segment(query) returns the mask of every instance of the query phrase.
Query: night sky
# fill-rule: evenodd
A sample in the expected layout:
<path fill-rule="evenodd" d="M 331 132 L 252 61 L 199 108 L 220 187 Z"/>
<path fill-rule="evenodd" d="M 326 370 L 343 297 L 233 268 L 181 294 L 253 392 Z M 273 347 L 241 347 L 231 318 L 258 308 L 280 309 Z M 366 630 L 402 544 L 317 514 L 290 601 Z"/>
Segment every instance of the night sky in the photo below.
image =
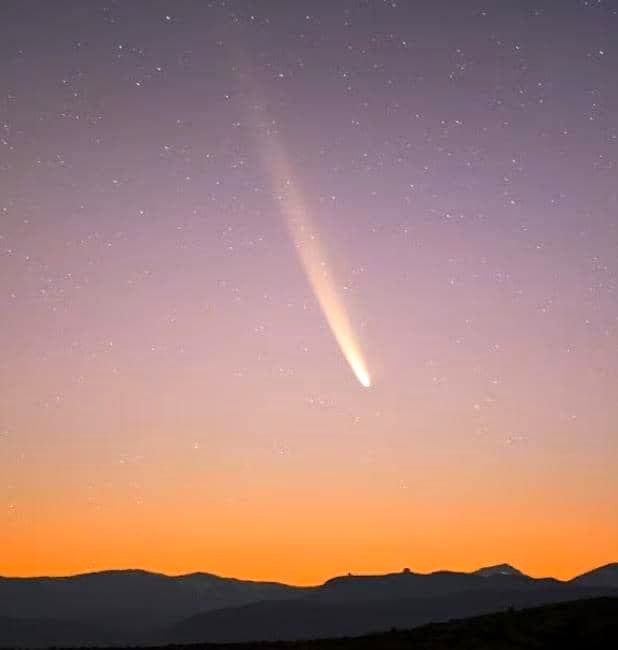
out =
<path fill-rule="evenodd" d="M 618 559 L 618 6 L 615 0 L 500 1 L 392 0 L 231 1 L 181 0 L 3 0 L 0 31 L 0 575 L 59 575 L 99 569 L 137 567 L 171 573 L 201 570 L 239 577 L 313 584 L 335 574 L 447 568 L 465 570 L 506 561 L 531 574 L 564 577 Z M 367 371 L 368 388 L 351 366 L 355 359 Z"/>

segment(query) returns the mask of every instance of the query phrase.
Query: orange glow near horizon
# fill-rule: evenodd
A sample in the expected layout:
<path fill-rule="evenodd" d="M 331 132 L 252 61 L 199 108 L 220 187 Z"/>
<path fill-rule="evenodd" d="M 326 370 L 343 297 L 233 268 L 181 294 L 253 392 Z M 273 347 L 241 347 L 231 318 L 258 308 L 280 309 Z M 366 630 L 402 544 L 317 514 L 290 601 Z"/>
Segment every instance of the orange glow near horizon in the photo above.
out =
<path fill-rule="evenodd" d="M 439 544 L 425 538 L 411 543 L 406 548 L 399 538 L 363 534 L 362 542 L 341 535 L 337 541 L 321 539 L 301 543 L 281 536 L 267 538 L 242 546 L 235 539 L 208 541 L 205 535 L 196 536 L 193 531 L 171 535 L 133 515 L 126 521 L 126 525 L 139 525 L 142 530 L 129 541 L 124 536 L 124 529 L 109 527 L 104 538 L 93 538 L 80 529 L 89 518 L 40 531 L 42 536 L 55 534 L 46 544 L 33 541 L 32 532 L 3 536 L 14 548 L 5 557 L 0 570 L 1 577 L 65 576 L 112 569 L 140 569 L 172 575 L 202 572 L 249 580 L 273 581 L 301 585 L 319 584 L 332 577 L 348 574 L 379 574 L 397 572 L 406 566 L 419 573 L 441 570 L 469 571 L 506 561 L 531 576 L 566 579 L 615 560 L 615 548 L 610 539 L 618 533 L 615 529 L 606 530 L 608 537 L 574 557 L 572 551 L 552 546 L 561 542 L 553 532 L 544 530 L 538 537 L 520 534 L 514 535 L 511 545 L 503 545 L 504 552 L 496 552 L 496 543 L 504 540 L 488 536 L 481 545 L 475 537 L 484 532 L 476 527 L 458 538 L 459 548 L 449 550 L 441 539 Z M 358 549 L 352 560 L 349 546 Z M 453 535 L 445 526 L 442 535 Z M 585 533 L 584 527 L 569 532 Z M 539 548 L 529 548 L 541 540 Z M 520 549 L 519 544 L 528 545 L 526 550 Z M 398 530 L 405 539 L 407 531 Z"/>
<path fill-rule="evenodd" d="M 203 494 L 195 494 L 194 476 L 172 493 L 153 493 L 145 502 L 126 504 L 122 493 L 112 494 L 105 510 L 87 503 L 69 505 L 70 494 L 64 495 L 65 508 L 41 513 L 41 504 L 31 503 L 32 511 L 39 510 L 35 523 L 28 525 L 26 508 L 23 525 L 18 517 L 2 528 L 3 555 L 0 559 L 0 576 L 65 575 L 108 569 L 139 568 L 173 575 L 202 571 L 232 577 L 260 580 L 273 580 L 294 584 L 317 584 L 335 575 L 396 572 L 407 566 L 418 573 L 446 569 L 466 571 L 507 561 L 529 575 L 568 578 L 614 559 L 618 525 L 611 520 L 610 508 L 599 505 L 593 512 L 583 503 L 534 502 L 526 495 L 487 499 L 465 487 L 466 502 L 476 502 L 462 513 L 456 495 L 445 495 L 432 501 L 431 506 L 406 491 L 365 489 L 350 475 L 348 488 L 329 493 L 329 481 L 319 490 L 298 483 L 285 489 L 286 476 L 271 480 L 249 497 L 233 496 L 233 505 L 225 500 L 206 504 Z M 575 555 L 565 540 L 579 539 L 582 545 Z M 452 478 L 463 483 L 471 479 L 461 472 Z M 555 517 L 546 517 L 551 509 Z"/>

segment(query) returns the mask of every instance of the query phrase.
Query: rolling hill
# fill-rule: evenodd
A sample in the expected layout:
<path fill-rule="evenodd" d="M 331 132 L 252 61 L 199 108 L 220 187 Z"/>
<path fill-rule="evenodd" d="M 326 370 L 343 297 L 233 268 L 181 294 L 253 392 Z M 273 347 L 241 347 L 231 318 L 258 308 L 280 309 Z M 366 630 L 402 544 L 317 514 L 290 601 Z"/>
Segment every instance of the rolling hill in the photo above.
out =
<path fill-rule="evenodd" d="M 350 575 L 333 578 L 316 587 L 296 587 L 278 583 L 245 581 L 202 573 L 179 576 L 169 576 L 141 571 L 109 571 L 62 578 L 0 578 L 0 647 L 39 647 L 119 644 L 123 645 L 202 642 L 235 642 L 284 639 L 292 640 L 365 634 L 395 628 L 410 628 L 428 623 L 466 617 L 513 608 L 517 609 L 564 601 L 618 595 L 614 564 L 599 568 L 568 581 L 532 578 L 507 565 L 497 565 L 469 573 L 446 571 L 423 574 L 407 571 L 383 575 Z"/>

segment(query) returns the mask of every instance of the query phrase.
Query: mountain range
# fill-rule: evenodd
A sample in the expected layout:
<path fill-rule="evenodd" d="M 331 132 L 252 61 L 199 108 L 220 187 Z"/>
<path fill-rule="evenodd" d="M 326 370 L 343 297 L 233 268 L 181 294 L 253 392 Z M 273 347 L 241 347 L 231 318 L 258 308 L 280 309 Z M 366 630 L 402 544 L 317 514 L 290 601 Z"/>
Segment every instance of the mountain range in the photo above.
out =
<path fill-rule="evenodd" d="M 60 578 L 0 578 L 0 647 L 30 647 L 104 645 L 154 645 L 170 643 L 254 641 L 258 640 L 303 639 L 365 634 L 393 628 L 410 628 L 427 623 L 471 616 L 513 608 L 517 609 L 549 603 L 605 596 L 618 596 L 618 562 L 598 568 L 566 581 L 549 578 L 533 578 L 506 564 L 483 568 L 470 573 L 444 571 L 422 574 L 405 569 L 401 572 L 383 575 L 351 575 L 336 577 L 316 587 L 297 587 L 274 582 L 245 581 L 204 573 L 170 576 L 138 570 L 101 572 Z"/>

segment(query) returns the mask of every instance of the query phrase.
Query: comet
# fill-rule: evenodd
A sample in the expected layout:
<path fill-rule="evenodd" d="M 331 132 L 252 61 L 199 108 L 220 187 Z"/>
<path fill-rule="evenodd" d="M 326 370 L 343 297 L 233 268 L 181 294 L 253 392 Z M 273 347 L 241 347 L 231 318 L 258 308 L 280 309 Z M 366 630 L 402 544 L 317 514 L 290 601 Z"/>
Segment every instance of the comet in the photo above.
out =
<path fill-rule="evenodd" d="M 320 241 L 315 225 L 312 221 L 303 201 L 298 188 L 289 173 L 285 159 L 279 159 L 273 166 L 273 179 L 277 188 L 277 196 L 285 216 L 290 236 L 299 257 L 303 269 L 323 314 L 344 357 L 361 385 L 366 388 L 371 386 L 370 375 L 357 338 L 353 330 L 349 316 L 339 295 L 325 251 Z"/>
<path fill-rule="evenodd" d="M 260 140 L 262 152 L 267 163 L 276 197 L 286 221 L 289 234 L 297 253 L 302 267 L 326 321 L 344 357 L 359 383 L 366 388 L 371 387 L 371 378 L 357 337 L 353 329 L 350 317 L 337 290 L 337 285 L 317 230 L 297 182 L 294 178 L 293 170 L 277 132 L 270 130 Z"/>
<path fill-rule="evenodd" d="M 371 378 L 360 344 L 352 326 L 351 320 L 339 293 L 327 256 L 308 206 L 297 181 L 279 130 L 266 109 L 267 102 L 257 82 L 258 76 L 250 58 L 239 45 L 231 58 L 233 69 L 237 75 L 246 100 L 247 118 L 265 166 L 268 170 L 274 193 L 286 222 L 289 235 L 297 253 L 301 265 L 327 323 L 344 357 L 360 385 L 368 389 L 371 385 Z"/>

